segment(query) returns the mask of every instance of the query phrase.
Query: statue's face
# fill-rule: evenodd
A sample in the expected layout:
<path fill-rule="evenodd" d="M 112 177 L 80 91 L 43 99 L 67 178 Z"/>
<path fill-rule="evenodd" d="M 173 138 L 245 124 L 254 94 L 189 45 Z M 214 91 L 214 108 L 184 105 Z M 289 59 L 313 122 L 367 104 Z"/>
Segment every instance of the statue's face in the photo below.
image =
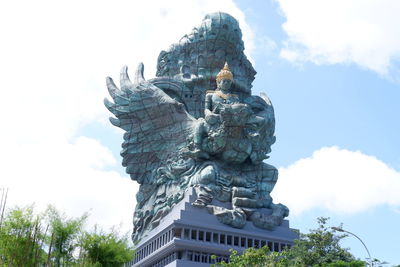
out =
<path fill-rule="evenodd" d="M 232 80 L 228 79 L 221 79 L 217 84 L 218 88 L 222 90 L 226 90 L 230 89 L 232 82 Z"/>

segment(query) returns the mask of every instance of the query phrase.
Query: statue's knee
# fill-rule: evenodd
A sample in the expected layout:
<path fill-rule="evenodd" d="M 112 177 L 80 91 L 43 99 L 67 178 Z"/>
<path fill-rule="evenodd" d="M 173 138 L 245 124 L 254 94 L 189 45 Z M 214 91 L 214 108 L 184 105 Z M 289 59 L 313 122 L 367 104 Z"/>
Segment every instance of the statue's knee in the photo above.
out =
<path fill-rule="evenodd" d="M 191 183 L 193 185 L 200 184 L 204 185 L 215 184 L 216 176 L 216 174 L 213 166 L 209 165 L 204 168 L 198 173 L 194 177 Z"/>
<path fill-rule="evenodd" d="M 206 167 L 200 172 L 201 179 L 201 183 L 204 184 L 210 184 L 215 182 L 215 180 L 216 176 L 215 171 L 213 166 L 210 165 Z"/>

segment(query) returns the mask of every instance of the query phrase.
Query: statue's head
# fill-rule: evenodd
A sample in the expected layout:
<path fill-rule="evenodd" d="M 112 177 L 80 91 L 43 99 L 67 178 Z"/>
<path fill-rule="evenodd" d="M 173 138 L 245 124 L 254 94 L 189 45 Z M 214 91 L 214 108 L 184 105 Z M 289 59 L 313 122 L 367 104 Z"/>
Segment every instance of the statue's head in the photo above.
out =
<path fill-rule="evenodd" d="M 199 88 L 210 88 L 215 87 L 214 81 L 215 75 L 219 72 L 225 61 L 228 61 L 231 69 L 235 72 L 235 81 L 234 88 L 236 92 L 242 92 L 250 95 L 253 81 L 255 77 L 256 72 L 244 52 L 244 45 L 241 32 L 238 21 L 230 15 L 222 12 L 214 12 L 206 15 L 200 24 L 187 34 L 182 37 L 179 41 L 160 53 L 157 63 L 157 77 L 172 77 L 176 79 L 182 79 L 186 83 L 191 81 L 195 84 L 199 84 Z"/>
<path fill-rule="evenodd" d="M 228 66 L 227 62 L 225 62 L 224 68 L 218 73 L 216 77 L 216 81 L 218 89 L 222 90 L 226 90 L 230 89 L 231 86 L 233 81 L 233 75 Z"/>

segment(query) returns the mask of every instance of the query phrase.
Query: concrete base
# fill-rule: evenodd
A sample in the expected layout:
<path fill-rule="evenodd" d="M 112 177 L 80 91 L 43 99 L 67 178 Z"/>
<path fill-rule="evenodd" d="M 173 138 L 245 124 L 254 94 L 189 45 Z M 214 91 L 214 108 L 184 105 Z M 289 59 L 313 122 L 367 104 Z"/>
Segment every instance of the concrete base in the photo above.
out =
<path fill-rule="evenodd" d="M 237 229 L 220 223 L 215 216 L 211 214 L 204 208 L 198 208 L 191 205 L 196 199 L 196 194 L 191 187 L 185 194 L 185 198 L 173 208 L 173 210 L 161 221 L 160 225 L 148 233 L 135 247 L 136 253 L 135 259 L 127 266 L 156 267 L 172 266 L 195 267 L 208 266 L 212 263 L 223 260 L 228 261 L 230 253 L 229 250 L 234 249 L 240 252 L 250 247 L 260 248 L 267 245 L 271 251 L 281 251 L 284 247 L 293 245 L 293 240 L 298 238 L 298 234 L 289 227 L 289 221 L 285 219 L 282 225 L 277 227 L 272 231 L 261 229 L 256 227 L 249 221 L 243 229 Z M 228 208 L 229 203 L 223 203 L 213 200 L 213 204 L 222 205 Z M 216 260 L 211 258 L 212 254 L 216 256 Z M 264 213 L 269 213 L 269 210 L 265 210 Z"/>

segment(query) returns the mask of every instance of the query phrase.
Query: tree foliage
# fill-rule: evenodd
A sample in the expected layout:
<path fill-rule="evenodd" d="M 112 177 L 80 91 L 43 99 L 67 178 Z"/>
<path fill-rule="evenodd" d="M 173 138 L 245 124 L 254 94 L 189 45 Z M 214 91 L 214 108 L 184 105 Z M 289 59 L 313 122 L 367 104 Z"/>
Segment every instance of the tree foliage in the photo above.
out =
<path fill-rule="evenodd" d="M 321 266 L 328 267 L 363 267 L 367 264 L 364 261 L 356 260 L 352 254 L 347 249 L 340 247 L 340 241 L 347 235 L 340 235 L 326 226 L 328 218 L 318 218 L 318 228 L 310 231 L 308 234 L 300 234 L 300 237 L 292 247 L 281 252 L 270 252 L 267 246 L 260 249 L 249 248 L 241 255 L 236 251 L 232 251 L 229 263 L 222 262 L 215 265 L 222 267 L 287 267 L 291 266 L 296 267 L 301 267 L 310 266 L 317 267 Z"/>
<path fill-rule="evenodd" d="M 41 224 L 42 218 L 40 215 L 34 215 L 33 206 L 22 208 L 17 207 L 6 214 L 0 228 L 0 264 L 10 266 L 36 266 L 44 262 L 44 253 L 42 247 L 46 234 Z"/>
<path fill-rule="evenodd" d="M 126 236 L 120 237 L 117 230 L 112 229 L 110 233 L 95 228 L 92 232 L 85 231 L 83 227 L 88 215 L 86 214 L 76 218 L 69 218 L 64 214 L 61 213 L 53 207 L 49 207 L 43 214 L 35 214 L 33 206 L 23 208 L 16 207 L 7 211 L 0 225 L 0 266 L 27 266 L 31 267 L 40 266 L 120 266 L 132 259 L 133 255 L 133 251 L 130 245 L 129 240 Z"/>
<path fill-rule="evenodd" d="M 78 238 L 82 233 L 82 228 L 88 216 L 89 215 L 85 214 L 80 217 L 76 218 L 69 218 L 64 214 L 62 214 L 53 207 L 49 207 L 46 213 L 50 225 L 51 233 L 49 241 L 48 260 L 49 263 L 52 262 L 57 266 L 61 266 L 70 265 L 74 263 L 75 259 L 73 255 L 74 251 L 79 247 Z"/>
<path fill-rule="evenodd" d="M 328 219 L 322 217 L 317 219 L 319 225 L 317 229 L 310 230 L 309 234 L 301 234 L 299 239 L 295 241 L 295 245 L 288 251 L 288 257 L 307 266 L 325 266 L 328 264 L 340 261 L 345 262 L 351 262 L 354 260 L 354 256 L 345 249 L 340 246 L 340 241 L 348 235 L 338 234 L 326 226 Z"/>
<path fill-rule="evenodd" d="M 273 267 L 271 266 L 277 267 L 290 266 L 286 265 L 286 260 L 284 257 L 285 252 L 277 253 L 279 252 L 270 252 L 267 246 L 265 246 L 259 249 L 251 248 L 247 249 L 241 256 L 236 250 L 231 250 L 230 260 L 229 263 L 223 262 L 219 263 L 213 266 L 224 267 L 250 267 L 248 266 L 255 267 Z M 292 266 L 296 265 L 291 265 Z"/>
<path fill-rule="evenodd" d="M 118 234 L 113 228 L 110 233 L 106 233 L 102 231 L 98 231 L 96 227 L 92 233 L 84 233 L 81 243 L 82 247 L 82 256 L 89 262 L 95 266 L 121 266 L 133 258 L 133 251 L 130 246 L 128 237 L 126 235 L 121 237 Z"/>

